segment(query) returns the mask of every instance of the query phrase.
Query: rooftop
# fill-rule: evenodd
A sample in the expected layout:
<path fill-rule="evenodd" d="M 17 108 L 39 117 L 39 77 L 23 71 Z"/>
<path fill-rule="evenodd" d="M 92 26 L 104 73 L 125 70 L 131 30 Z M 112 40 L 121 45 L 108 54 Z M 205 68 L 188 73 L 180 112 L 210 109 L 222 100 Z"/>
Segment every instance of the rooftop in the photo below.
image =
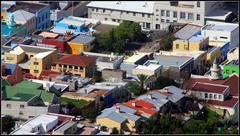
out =
<path fill-rule="evenodd" d="M 226 64 L 226 65 L 231 66 L 239 66 L 239 59 L 237 60 L 233 60 Z"/>
<path fill-rule="evenodd" d="M 225 20 L 232 12 L 233 11 L 222 9 L 215 9 L 214 12 L 209 12 L 206 16 L 205 18 L 216 19 L 225 21 Z"/>
<path fill-rule="evenodd" d="M 42 32 L 38 35 L 46 38 L 55 38 L 59 36 L 59 34 L 48 32 Z"/>
<path fill-rule="evenodd" d="M 67 121 L 65 122 L 56 128 L 55 127 L 54 132 L 60 133 L 64 133 L 66 130 L 70 128 L 76 124 L 76 122 L 71 121 Z"/>
<path fill-rule="evenodd" d="M 238 98 L 229 98 L 223 101 L 213 100 L 208 100 L 208 102 L 207 103 L 218 106 L 228 107 L 232 107 L 231 108 L 237 104 L 239 100 Z"/>
<path fill-rule="evenodd" d="M 19 45 L 24 52 L 33 53 L 40 53 L 52 51 L 56 50 L 52 48 L 42 47 L 27 45 L 19 44 L 21 45 Z"/>
<path fill-rule="evenodd" d="M 234 30 L 239 27 L 238 24 L 226 23 L 210 22 L 209 20 L 208 24 L 205 25 L 202 29 L 202 30 L 206 30 L 221 31 L 226 31 L 230 32 Z"/>
<path fill-rule="evenodd" d="M 189 57 L 183 56 L 180 57 L 175 55 L 154 55 L 154 60 L 158 61 L 160 65 L 163 65 L 163 67 L 168 67 L 173 66 L 181 68 L 182 66 L 192 60 L 193 60 L 193 57 Z"/>
<path fill-rule="evenodd" d="M 3 75 L 1 76 L 12 75 L 14 71 L 17 66 L 16 64 L 4 63 L 2 63 L 2 68 L 4 68 L 5 70 L 5 72 L 1 74 Z M 2 70 L 2 72 L 3 72 L 3 71 Z"/>
<path fill-rule="evenodd" d="M 23 81 L 13 86 L 6 86 L 6 89 L 4 90 L 3 91 L 5 98 L 4 96 L 4 100 L 22 101 L 28 101 L 34 97 L 37 96 L 39 96 L 42 91 L 41 98 L 44 102 L 51 102 L 51 101 L 53 98 L 54 94 L 51 93 L 41 89 L 38 89 L 43 85 L 36 83 L 34 83 L 29 81 L 23 80 Z"/>
<path fill-rule="evenodd" d="M 81 34 L 79 35 L 73 39 L 68 42 L 79 43 L 80 43 L 84 45 L 87 45 L 91 43 L 95 40 L 95 37 L 90 36 Z"/>
<path fill-rule="evenodd" d="M 135 63 L 144 57 L 150 54 L 151 53 L 136 53 L 138 54 L 134 54 L 134 55 L 129 57 L 125 60 L 123 61 L 126 63 Z"/>
<path fill-rule="evenodd" d="M 189 42 L 201 42 L 207 38 L 204 37 L 199 35 L 197 36 L 192 36 L 189 40 Z"/>
<path fill-rule="evenodd" d="M 36 14 L 35 13 L 37 12 L 48 5 L 40 3 L 38 3 L 21 2 L 19 2 L 18 0 L 15 5 L 11 6 L 7 11 L 7 12 L 11 12 L 11 13 L 18 10 L 23 9 L 28 12 Z"/>
<path fill-rule="evenodd" d="M 18 10 L 17 10 L 13 12 L 14 20 L 22 20 L 27 21 L 36 16 L 34 14 L 24 10 L 20 9 Z"/>
<path fill-rule="evenodd" d="M 161 67 L 161 65 L 154 64 L 151 64 L 147 65 L 138 65 L 135 69 L 149 70 L 154 71 Z"/>
<path fill-rule="evenodd" d="M 36 134 L 36 132 L 33 132 L 32 129 L 40 125 L 42 126 L 43 125 L 53 124 L 53 122 L 54 122 L 59 119 L 58 118 L 57 116 L 42 114 L 41 114 L 37 116 L 32 119 L 31 119 L 26 122 L 19 128 L 12 132 L 11 134 L 17 135 L 26 134 Z"/>
<path fill-rule="evenodd" d="M 96 58 L 94 57 L 85 56 L 77 55 L 65 55 L 63 56 L 54 62 L 56 64 L 64 64 L 68 65 L 81 66 L 85 67 L 92 63 L 96 61 Z"/>
<path fill-rule="evenodd" d="M 180 39 L 187 40 L 189 39 L 198 32 L 201 31 L 201 27 L 203 26 L 200 26 L 192 24 L 188 24 L 186 25 L 175 33 L 174 35 L 175 37 Z"/>
<path fill-rule="evenodd" d="M 91 2 L 86 6 L 91 7 L 107 9 L 117 10 L 124 11 L 134 12 L 143 13 L 153 14 L 154 10 L 154 3 L 156 2 L 142 1 L 116 1 L 112 2 L 102 1 L 100 2 L 95 1 Z"/>
<path fill-rule="evenodd" d="M 215 84 L 204 83 L 200 82 L 196 82 L 192 89 L 190 90 L 196 91 L 209 92 L 223 94 L 225 90 L 229 88 L 228 86 Z"/>

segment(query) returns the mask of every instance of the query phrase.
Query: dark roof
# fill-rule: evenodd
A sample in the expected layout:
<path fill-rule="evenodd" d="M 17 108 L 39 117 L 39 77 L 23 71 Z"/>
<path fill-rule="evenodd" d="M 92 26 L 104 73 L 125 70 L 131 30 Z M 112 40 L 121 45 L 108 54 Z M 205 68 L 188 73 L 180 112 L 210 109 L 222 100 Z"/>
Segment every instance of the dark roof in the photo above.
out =
<path fill-rule="evenodd" d="M 223 101 L 213 100 L 208 100 L 208 102 L 207 103 L 212 105 L 221 106 L 228 107 L 232 107 L 238 102 L 238 98 L 229 98 Z"/>
<path fill-rule="evenodd" d="M 83 67 L 87 66 L 95 61 L 96 61 L 96 57 L 85 56 L 79 55 L 66 55 L 64 56 L 63 56 L 54 62 L 56 64 L 63 64 L 70 65 L 79 66 L 83 66 Z"/>
<path fill-rule="evenodd" d="M 12 75 L 14 71 L 17 66 L 16 64 L 5 63 L 1 66 L 4 66 L 5 70 L 4 74 L 3 72 L 2 75 L 4 76 L 8 75 Z"/>
<path fill-rule="evenodd" d="M 212 84 L 225 85 L 230 87 L 230 95 L 234 96 L 238 96 L 238 84 L 239 86 L 238 81 L 238 76 L 237 76 L 234 74 L 230 76 L 230 77 L 223 80 L 212 80 L 208 78 L 192 78 L 184 82 L 183 87 L 181 88 L 185 89 L 189 89 L 193 88 L 193 87 L 197 81 L 198 82 L 207 83 Z"/>
<path fill-rule="evenodd" d="M 39 3 L 37 3 L 20 2 L 18 2 L 17 0 L 16 5 L 11 6 L 8 10 L 7 8 L 7 12 L 10 12 L 11 13 L 18 10 L 23 9 L 26 11 L 31 12 L 29 13 L 34 13 L 34 14 L 43 8 L 49 5 L 45 4 Z"/>
<path fill-rule="evenodd" d="M 216 84 L 211 84 L 199 82 L 195 82 L 197 83 L 193 86 L 192 90 L 197 91 L 210 92 L 214 93 L 218 93 L 223 94 L 223 93 L 228 87 L 229 86 L 224 86 Z"/>

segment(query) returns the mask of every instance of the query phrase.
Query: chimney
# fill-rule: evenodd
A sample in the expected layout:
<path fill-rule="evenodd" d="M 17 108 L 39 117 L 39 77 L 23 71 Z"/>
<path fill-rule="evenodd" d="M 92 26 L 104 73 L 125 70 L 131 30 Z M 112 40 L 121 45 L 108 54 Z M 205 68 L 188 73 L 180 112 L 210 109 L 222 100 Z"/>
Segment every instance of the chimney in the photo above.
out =
<path fill-rule="evenodd" d="M 152 99 L 152 94 L 147 94 L 147 98 Z"/>
<path fill-rule="evenodd" d="M 116 106 L 115 112 L 120 113 L 120 107 L 118 106 Z"/>
<path fill-rule="evenodd" d="M 170 88 L 166 87 L 164 89 L 165 94 L 166 93 L 168 93 L 168 89 Z"/>
<path fill-rule="evenodd" d="M 136 103 L 137 102 L 133 101 L 131 103 L 133 107 L 136 107 Z"/>

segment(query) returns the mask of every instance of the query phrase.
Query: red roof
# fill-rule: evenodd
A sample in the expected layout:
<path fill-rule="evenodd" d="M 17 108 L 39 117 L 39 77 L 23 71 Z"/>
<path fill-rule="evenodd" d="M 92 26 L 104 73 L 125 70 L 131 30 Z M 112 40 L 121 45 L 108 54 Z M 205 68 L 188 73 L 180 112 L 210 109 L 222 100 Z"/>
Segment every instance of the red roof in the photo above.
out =
<path fill-rule="evenodd" d="M 208 78 L 192 78 L 184 82 L 183 87 L 181 88 L 186 89 L 192 89 L 196 82 L 203 83 L 215 84 L 220 85 L 224 85 L 229 86 L 230 90 L 230 95 L 234 96 L 238 96 L 238 76 L 237 76 L 234 74 L 228 78 L 221 80 L 212 80 Z"/>
<path fill-rule="evenodd" d="M 73 55 L 65 55 L 63 56 L 54 62 L 56 64 L 64 64 L 68 65 L 81 66 L 85 67 L 94 62 L 95 60 L 96 62 L 96 57 L 89 56 Z"/>
<path fill-rule="evenodd" d="M 54 78 L 58 75 L 62 73 L 58 72 L 57 72 L 49 70 L 43 70 L 40 75 L 39 78 L 42 78 L 42 76 L 46 76 L 52 78 Z"/>
<path fill-rule="evenodd" d="M 198 91 L 208 92 L 217 93 L 223 94 L 224 91 L 228 88 L 230 87 L 222 85 L 217 84 L 213 84 L 198 82 L 197 81 L 191 90 Z"/>
<path fill-rule="evenodd" d="M 141 115 L 141 114 L 145 113 L 146 114 L 154 115 L 156 112 L 156 111 L 149 108 L 152 108 L 154 105 L 150 103 L 143 100 L 132 100 L 125 103 L 122 103 L 122 105 L 126 106 L 133 109 L 137 110 L 137 113 Z M 133 107 L 132 102 L 135 102 L 136 105 L 134 106 Z"/>
<path fill-rule="evenodd" d="M 208 102 L 206 103 L 213 105 L 220 106 L 229 107 L 233 107 L 237 102 L 238 104 L 238 98 L 229 98 L 231 99 L 227 99 L 224 101 L 212 100 L 208 100 Z"/>

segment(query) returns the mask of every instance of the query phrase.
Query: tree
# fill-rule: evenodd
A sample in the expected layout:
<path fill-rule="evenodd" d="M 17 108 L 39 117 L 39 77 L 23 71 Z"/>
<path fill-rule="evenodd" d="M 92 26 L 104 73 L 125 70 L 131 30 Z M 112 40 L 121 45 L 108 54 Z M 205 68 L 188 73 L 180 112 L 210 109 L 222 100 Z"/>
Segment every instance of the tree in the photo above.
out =
<path fill-rule="evenodd" d="M 158 77 L 156 81 L 154 83 L 154 89 L 161 89 L 167 86 L 168 86 L 172 85 L 177 86 L 177 83 L 173 80 L 169 78 L 161 76 L 159 77 Z"/>
<path fill-rule="evenodd" d="M 204 122 L 206 121 L 200 120 L 191 119 L 185 123 L 183 127 L 184 133 L 191 134 L 206 134 L 208 133 L 207 128 L 207 123 Z"/>
<path fill-rule="evenodd" d="M 143 74 L 137 75 L 138 78 L 140 83 L 140 93 L 143 94 L 144 92 L 144 84 L 147 79 L 147 76 Z"/>
<path fill-rule="evenodd" d="M 119 134 L 119 132 L 117 128 L 115 126 L 112 130 L 112 134 Z"/>
<path fill-rule="evenodd" d="M 93 75 L 93 78 L 94 82 L 98 82 L 102 81 L 102 73 L 95 68 Z"/>
<path fill-rule="evenodd" d="M 97 109 L 95 108 L 86 108 L 88 109 L 83 109 L 81 113 L 82 113 L 82 115 L 87 117 L 88 118 L 93 121 L 96 117 L 97 115 Z"/>
<path fill-rule="evenodd" d="M 105 126 L 101 126 L 101 131 L 107 131 L 107 127 Z"/>
<path fill-rule="evenodd" d="M 11 132 L 15 125 L 15 122 L 12 116 L 7 115 L 3 117 L 2 120 L 2 131 L 8 133 L 9 134 Z"/>
<path fill-rule="evenodd" d="M 172 48 L 172 44 L 175 39 L 176 39 L 172 33 L 168 33 L 162 38 L 161 39 L 160 46 L 160 50 L 171 50 Z"/>
<path fill-rule="evenodd" d="M 139 96 L 141 94 L 140 91 L 140 86 L 136 83 L 130 82 L 128 85 L 128 89 L 130 93 L 134 94 L 135 96 Z"/>

